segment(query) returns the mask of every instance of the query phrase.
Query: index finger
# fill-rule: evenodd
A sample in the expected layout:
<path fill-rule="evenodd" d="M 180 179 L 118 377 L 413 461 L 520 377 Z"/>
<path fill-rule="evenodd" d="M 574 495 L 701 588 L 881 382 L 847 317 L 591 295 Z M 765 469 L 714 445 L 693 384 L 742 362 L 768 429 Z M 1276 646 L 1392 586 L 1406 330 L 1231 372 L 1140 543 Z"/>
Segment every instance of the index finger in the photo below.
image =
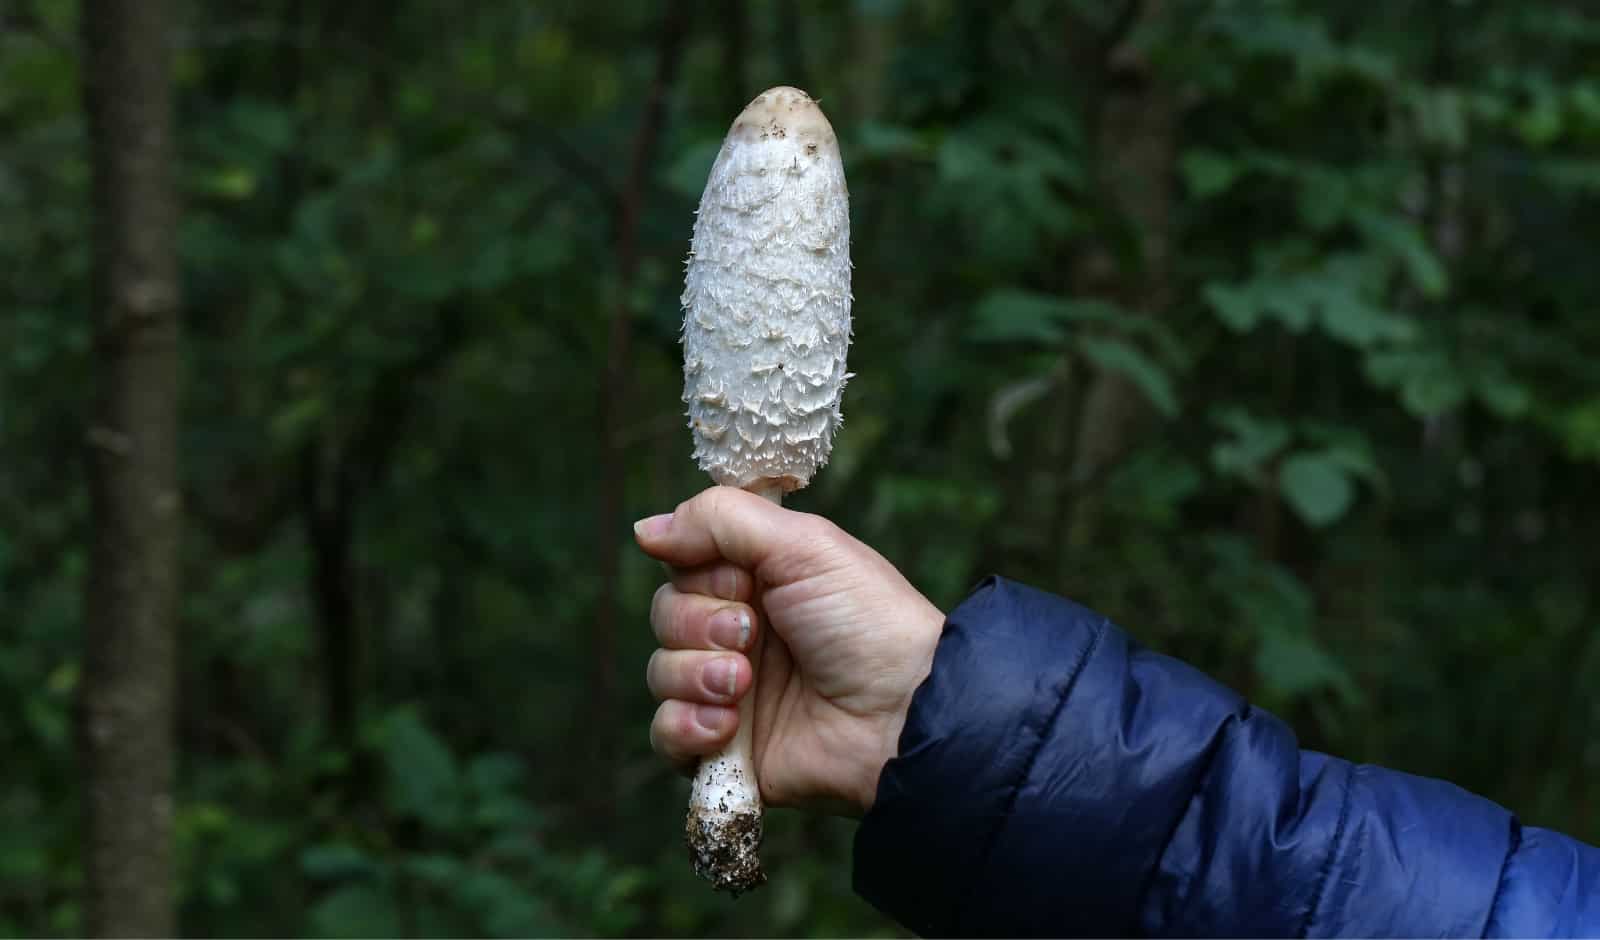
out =
<path fill-rule="evenodd" d="M 728 486 L 713 486 L 678 506 L 674 513 L 652 516 L 634 524 L 636 539 L 641 548 L 652 557 L 676 567 L 696 566 L 723 559 L 750 570 L 757 570 L 776 548 L 785 519 L 794 515 L 758 495 Z"/>

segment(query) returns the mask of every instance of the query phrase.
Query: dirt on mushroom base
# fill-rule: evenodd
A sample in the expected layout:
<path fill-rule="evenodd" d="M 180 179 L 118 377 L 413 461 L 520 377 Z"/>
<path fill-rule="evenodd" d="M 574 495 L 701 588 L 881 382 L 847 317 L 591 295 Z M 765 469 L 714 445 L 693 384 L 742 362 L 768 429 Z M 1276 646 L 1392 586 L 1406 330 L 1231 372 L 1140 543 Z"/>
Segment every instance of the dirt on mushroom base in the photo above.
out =
<path fill-rule="evenodd" d="M 725 806 L 715 810 L 691 807 L 686 816 L 685 839 L 696 874 L 712 882 L 714 889 L 728 891 L 734 898 L 767 882 L 760 862 L 759 850 L 763 837 L 763 820 L 760 811 L 741 810 L 729 811 Z"/>

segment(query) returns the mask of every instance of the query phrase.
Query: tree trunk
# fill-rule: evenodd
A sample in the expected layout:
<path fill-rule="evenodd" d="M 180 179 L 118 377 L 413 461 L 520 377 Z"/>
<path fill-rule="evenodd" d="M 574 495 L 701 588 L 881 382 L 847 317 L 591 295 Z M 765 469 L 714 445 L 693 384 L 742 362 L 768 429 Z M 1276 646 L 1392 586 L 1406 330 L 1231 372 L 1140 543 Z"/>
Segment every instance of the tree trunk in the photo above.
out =
<path fill-rule="evenodd" d="M 754 95 L 754 90 L 750 88 L 747 69 L 749 38 L 747 0 L 722 0 L 720 9 L 723 74 L 722 78 L 725 96 L 724 109 L 730 114 L 738 114 Z"/>
<path fill-rule="evenodd" d="M 167 6 L 162 0 L 88 0 L 83 10 L 85 95 L 93 176 L 93 295 L 96 384 L 94 410 L 87 432 L 93 528 L 86 592 L 85 648 L 79 738 L 85 785 L 85 932 L 99 936 L 170 936 L 175 932 L 172 833 L 174 763 L 175 631 L 179 581 L 181 512 L 177 456 L 179 376 L 179 284 L 176 245 L 177 205 L 171 181 L 172 145 Z"/>
<path fill-rule="evenodd" d="M 640 261 L 639 230 L 659 140 L 665 123 L 667 99 L 674 84 L 687 32 L 688 4 L 670 4 L 659 34 L 656 73 L 634 137 L 629 171 L 615 209 L 614 231 L 617 298 L 609 326 L 606 364 L 598 392 L 601 437 L 600 504 L 596 529 L 599 592 L 591 638 L 591 691 L 589 721 L 581 735 L 592 749 L 589 759 L 594 779 L 609 779 L 614 754 L 613 739 L 617 692 L 617 589 L 620 567 L 619 536 L 625 531 L 623 514 L 628 458 L 622 433 L 628 411 L 626 405 L 630 382 L 634 284 Z M 605 791 L 591 787 L 592 795 L 601 799 Z"/>
<path fill-rule="evenodd" d="M 356 573 L 353 558 L 357 486 L 345 456 L 336 445 L 320 443 L 309 446 L 302 457 L 302 512 L 306 541 L 311 557 L 311 592 L 321 648 L 325 713 L 330 737 L 354 761 L 357 748 L 356 718 L 360 693 L 362 648 L 355 587 Z"/>
<path fill-rule="evenodd" d="M 1165 86 L 1128 37 L 1140 26 L 1164 16 L 1164 3 L 1151 2 L 1127 5 L 1128 21 L 1118 26 L 1119 40 L 1109 48 L 1098 84 L 1102 92 L 1095 124 L 1097 178 L 1111 213 L 1126 220 L 1128 230 L 1138 233 L 1137 256 L 1130 269 L 1122 270 L 1106 249 L 1097 249 L 1081 261 L 1074 275 L 1079 293 L 1108 297 L 1129 309 L 1160 316 L 1172 305 L 1171 232 L 1177 106 L 1171 89 Z M 1070 547 L 1081 548 L 1093 539 L 1099 517 L 1099 484 L 1135 443 L 1150 414 L 1149 406 L 1136 386 L 1119 371 L 1093 368 L 1079 417 L 1068 482 L 1068 511 L 1072 514 L 1062 571 L 1070 570 Z"/>
<path fill-rule="evenodd" d="M 776 54 L 781 76 L 781 83 L 797 87 L 814 94 L 818 91 L 811 86 L 806 66 L 802 37 L 803 18 L 800 13 L 796 0 L 777 0 L 775 7 Z"/>

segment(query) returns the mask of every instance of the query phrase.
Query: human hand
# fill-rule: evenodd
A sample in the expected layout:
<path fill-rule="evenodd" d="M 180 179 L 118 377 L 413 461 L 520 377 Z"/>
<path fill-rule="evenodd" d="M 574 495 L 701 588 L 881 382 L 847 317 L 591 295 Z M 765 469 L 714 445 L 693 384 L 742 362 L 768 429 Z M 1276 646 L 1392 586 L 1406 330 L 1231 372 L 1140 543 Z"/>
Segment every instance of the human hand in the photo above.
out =
<path fill-rule="evenodd" d="M 690 773 L 700 757 L 714 753 L 733 737 L 738 721 L 737 705 L 756 674 L 753 738 L 756 771 L 763 801 L 772 806 L 812 806 L 858 816 L 872 805 L 882 767 L 895 754 L 911 696 L 928 672 L 945 617 L 883 557 L 823 517 L 783 509 L 740 489 L 715 485 L 679 506 L 673 513 L 643 519 L 634 526 L 642 550 L 672 567 L 671 580 L 655 593 L 650 619 L 660 645 L 647 666 L 647 684 L 661 704 L 651 725 L 651 742 L 657 752 Z M 753 648 L 756 633 L 770 625 L 755 668 L 743 652 Z"/>

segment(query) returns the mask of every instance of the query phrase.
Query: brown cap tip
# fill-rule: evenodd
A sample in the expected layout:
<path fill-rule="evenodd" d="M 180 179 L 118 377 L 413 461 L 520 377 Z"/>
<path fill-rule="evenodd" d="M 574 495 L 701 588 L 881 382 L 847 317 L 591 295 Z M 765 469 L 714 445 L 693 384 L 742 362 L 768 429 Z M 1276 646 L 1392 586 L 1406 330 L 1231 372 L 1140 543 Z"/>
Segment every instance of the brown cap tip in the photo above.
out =
<path fill-rule="evenodd" d="M 728 136 L 747 140 L 792 139 L 800 143 L 837 151 L 836 137 L 830 123 L 815 100 L 802 90 L 789 86 L 774 86 L 756 96 L 734 121 Z"/>

